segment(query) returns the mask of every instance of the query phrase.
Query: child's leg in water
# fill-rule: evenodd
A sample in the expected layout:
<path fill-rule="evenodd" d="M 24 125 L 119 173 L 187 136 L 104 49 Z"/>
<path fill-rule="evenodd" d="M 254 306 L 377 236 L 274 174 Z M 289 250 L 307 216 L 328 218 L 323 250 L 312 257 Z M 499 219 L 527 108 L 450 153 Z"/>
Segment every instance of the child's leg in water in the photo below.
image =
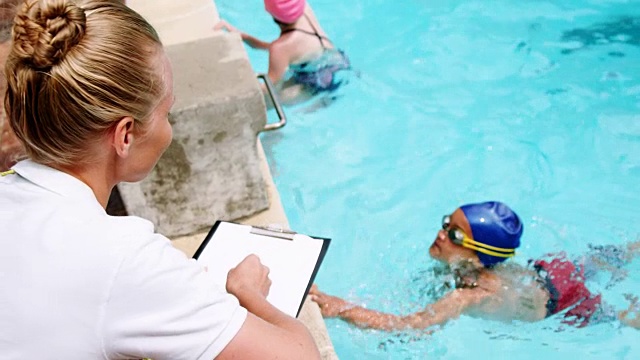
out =
<path fill-rule="evenodd" d="M 628 243 L 624 245 L 593 245 L 589 244 L 588 246 L 590 250 L 587 257 L 598 266 L 605 270 L 613 270 L 618 269 L 626 265 L 633 260 L 636 256 L 640 255 L 640 241 L 635 241 L 637 242 Z"/>
<path fill-rule="evenodd" d="M 615 245 L 593 245 L 589 244 L 588 246 L 590 250 L 586 256 L 598 266 L 606 270 L 610 270 L 620 268 L 626 265 L 630 261 L 630 256 L 625 246 Z"/>
<path fill-rule="evenodd" d="M 619 313 L 619 317 L 620 321 L 627 325 L 635 328 L 640 329 L 640 306 L 638 296 L 634 296 L 630 294 L 625 294 L 625 298 L 630 301 L 630 305 L 628 309 L 624 310 Z M 629 314 L 634 313 L 634 318 L 629 318 Z"/>
<path fill-rule="evenodd" d="M 611 278 L 605 288 L 609 288 L 625 278 L 629 274 L 625 267 L 637 254 L 640 249 L 640 243 L 637 242 L 624 245 L 593 245 L 589 244 L 590 251 L 581 259 L 584 266 L 585 274 L 585 278 L 591 278 L 601 271 L 606 271 L 611 273 Z"/>
<path fill-rule="evenodd" d="M 640 241 L 637 241 L 627 244 L 627 251 L 629 259 L 630 260 L 639 255 L 640 253 Z"/>
<path fill-rule="evenodd" d="M 290 81 L 285 81 L 285 82 L 276 86 L 276 88 L 278 99 L 281 105 L 290 106 L 296 105 L 304 102 L 312 98 L 314 95 L 308 92 L 303 85 L 297 84 Z M 270 97 L 265 88 L 263 88 L 265 96 L 265 102 L 268 109 L 274 108 L 271 101 Z"/>
<path fill-rule="evenodd" d="M 313 101 L 307 106 L 299 110 L 299 112 L 304 113 L 311 113 L 315 111 L 329 106 L 338 99 L 338 95 L 333 95 L 325 94 L 327 95 L 322 95 Z"/>

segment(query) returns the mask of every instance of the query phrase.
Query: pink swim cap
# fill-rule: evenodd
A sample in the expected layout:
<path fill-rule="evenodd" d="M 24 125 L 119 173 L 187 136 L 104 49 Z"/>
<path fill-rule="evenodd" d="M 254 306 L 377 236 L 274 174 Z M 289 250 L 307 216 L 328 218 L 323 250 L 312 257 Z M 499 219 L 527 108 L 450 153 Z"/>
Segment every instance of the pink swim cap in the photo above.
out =
<path fill-rule="evenodd" d="M 286 24 L 291 24 L 297 21 L 302 15 L 306 4 L 306 0 L 265 0 L 265 8 L 268 13 L 274 18 L 279 21 Z"/>

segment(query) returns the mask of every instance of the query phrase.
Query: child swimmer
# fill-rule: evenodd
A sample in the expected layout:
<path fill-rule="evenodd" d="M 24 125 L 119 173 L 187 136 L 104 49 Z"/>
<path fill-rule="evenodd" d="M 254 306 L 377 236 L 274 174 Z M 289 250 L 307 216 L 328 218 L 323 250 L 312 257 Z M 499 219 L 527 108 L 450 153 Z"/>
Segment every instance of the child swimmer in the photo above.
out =
<path fill-rule="evenodd" d="M 627 263 L 640 248 L 640 242 L 631 243 L 622 248 L 610 246 L 594 247 L 595 252 L 577 263 L 567 260 L 563 253 L 551 255 L 543 260 L 531 261 L 532 267 L 523 267 L 516 264 L 500 264 L 515 255 L 524 227 L 518 215 L 505 204 L 498 201 L 464 205 L 443 217 L 442 226 L 429 250 L 430 256 L 448 265 L 456 275 L 456 289 L 422 310 L 408 315 L 397 315 L 384 313 L 352 304 L 338 297 L 323 293 L 314 285 L 310 292 L 311 299 L 318 304 L 324 317 L 336 317 L 360 327 L 386 330 L 423 329 L 442 324 L 463 314 L 475 317 L 504 321 L 537 321 L 564 311 L 562 322 L 580 327 L 587 325 L 590 321 L 612 317 L 604 312 L 600 295 L 591 293 L 585 286 L 585 270 L 613 258 L 620 263 Z M 628 316 L 633 310 L 637 311 L 638 298 L 630 297 L 631 307 L 619 314 L 620 320 L 627 325 L 640 328 L 638 317 L 632 319 Z"/>

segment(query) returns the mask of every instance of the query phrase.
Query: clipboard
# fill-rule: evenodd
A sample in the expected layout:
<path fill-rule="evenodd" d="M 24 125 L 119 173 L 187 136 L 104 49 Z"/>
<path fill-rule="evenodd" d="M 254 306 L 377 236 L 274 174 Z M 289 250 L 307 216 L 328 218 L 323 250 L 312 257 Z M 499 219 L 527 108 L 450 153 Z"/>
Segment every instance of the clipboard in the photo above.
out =
<path fill-rule="evenodd" d="M 228 271 L 250 254 L 254 254 L 258 256 L 263 264 L 270 269 L 269 277 L 272 283 L 267 300 L 276 307 L 291 316 L 297 317 L 302 307 L 305 298 L 314 280 L 330 244 L 330 238 L 313 237 L 287 230 L 265 227 L 260 227 L 217 220 L 192 258 L 202 263 L 214 277 L 217 283 L 224 287 Z"/>

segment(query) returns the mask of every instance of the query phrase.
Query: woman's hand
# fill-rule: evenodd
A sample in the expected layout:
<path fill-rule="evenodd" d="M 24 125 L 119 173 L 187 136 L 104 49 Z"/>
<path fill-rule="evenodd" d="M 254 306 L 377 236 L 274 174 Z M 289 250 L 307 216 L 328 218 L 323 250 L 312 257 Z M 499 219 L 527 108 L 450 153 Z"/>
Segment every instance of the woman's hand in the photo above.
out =
<path fill-rule="evenodd" d="M 332 296 L 321 292 L 318 288 L 314 283 L 309 292 L 312 301 L 316 302 L 319 306 L 321 310 L 323 317 L 338 317 L 341 312 L 353 307 L 354 305 L 338 297 Z"/>
<path fill-rule="evenodd" d="M 268 297 L 271 281 L 268 276 L 269 274 L 269 268 L 263 265 L 258 257 L 252 254 L 248 256 L 234 268 L 230 270 L 227 277 L 226 288 L 229 293 L 235 296 L 239 299 L 242 305 L 246 296 L 255 296 L 256 294 L 264 298 Z"/>

